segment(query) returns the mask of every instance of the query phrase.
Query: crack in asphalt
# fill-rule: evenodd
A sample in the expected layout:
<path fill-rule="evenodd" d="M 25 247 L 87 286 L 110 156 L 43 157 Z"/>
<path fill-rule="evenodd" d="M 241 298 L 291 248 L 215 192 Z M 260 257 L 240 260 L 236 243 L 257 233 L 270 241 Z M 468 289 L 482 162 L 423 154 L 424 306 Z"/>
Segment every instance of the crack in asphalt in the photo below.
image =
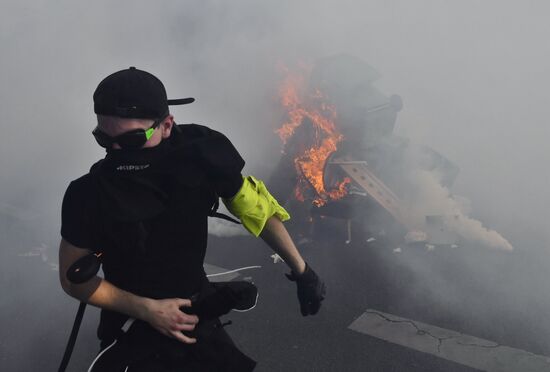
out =
<path fill-rule="evenodd" d="M 457 344 L 464 346 L 473 346 L 483 348 L 487 348 L 489 349 L 501 347 L 503 345 L 496 343 L 493 345 L 481 345 L 473 343 L 465 343 L 458 341 L 457 340 Z"/>
<path fill-rule="evenodd" d="M 446 337 L 438 337 L 432 334 L 428 331 L 420 328 L 414 321 L 410 320 L 397 320 L 391 319 L 384 315 L 378 312 L 374 311 L 366 311 L 366 313 L 374 314 L 378 316 L 386 321 L 393 323 L 404 323 L 412 325 L 417 331 L 417 335 L 427 335 L 437 340 L 438 341 L 437 352 L 440 353 L 441 346 L 444 341 L 449 340 L 455 338 L 454 336 Z M 483 348 L 497 348 L 502 345 L 495 343 L 495 345 L 482 345 L 474 343 L 467 343 L 456 341 L 458 345 L 467 346 L 471 346 Z"/>

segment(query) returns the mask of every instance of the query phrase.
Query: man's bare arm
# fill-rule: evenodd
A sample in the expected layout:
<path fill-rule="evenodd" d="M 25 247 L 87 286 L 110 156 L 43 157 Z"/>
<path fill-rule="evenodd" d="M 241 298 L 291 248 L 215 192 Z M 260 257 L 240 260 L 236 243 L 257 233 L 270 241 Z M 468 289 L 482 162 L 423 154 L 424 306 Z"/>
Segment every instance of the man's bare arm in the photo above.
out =
<path fill-rule="evenodd" d="M 297 283 L 297 292 L 301 311 L 304 316 L 317 314 L 326 293 L 324 284 L 310 266 L 304 261 L 282 222 L 291 218 L 288 213 L 269 192 L 263 182 L 252 176 L 243 177 L 242 186 L 233 197 L 222 199 L 228 210 L 235 216 L 240 219 L 244 227 L 255 236 L 259 236 L 282 258 L 292 271 L 287 277 Z"/>
<path fill-rule="evenodd" d="M 91 253 L 89 250 L 79 248 L 62 239 L 59 251 L 59 269 L 61 286 L 67 294 L 79 300 L 101 308 L 125 314 L 133 318 L 144 320 L 149 323 L 160 332 L 168 336 L 173 337 L 185 343 L 195 343 L 195 339 L 185 336 L 181 331 L 192 331 L 199 320 L 196 316 L 187 314 L 181 311 L 179 307 L 187 307 L 191 305 L 190 299 L 172 299 L 156 300 L 136 295 L 118 288 L 103 278 L 96 276 L 84 283 L 80 284 L 71 283 L 66 276 L 67 269 L 79 258 Z"/>
<path fill-rule="evenodd" d="M 261 238 L 269 245 L 271 249 L 279 255 L 291 269 L 291 270 L 297 274 L 302 274 L 304 271 L 306 266 L 304 260 L 300 254 L 284 225 L 278 217 L 274 215 L 268 219 L 260 235 Z"/>
<path fill-rule="evenodd" d="M 305 262 L 301 256 L 287 231 L 280 219 L 274 215 L 268 219 L 260 235 L 260 236 L 286 263 L 290 267 L 292 271 L 291 275 L 288 275 L 289 279 L 296 282 L 298 298 L 300 303 L 300 309 L 303 316 L 312 315 L 316 314 L 320 308 L 326 292 L 325 286 L 314 271 Z"/>

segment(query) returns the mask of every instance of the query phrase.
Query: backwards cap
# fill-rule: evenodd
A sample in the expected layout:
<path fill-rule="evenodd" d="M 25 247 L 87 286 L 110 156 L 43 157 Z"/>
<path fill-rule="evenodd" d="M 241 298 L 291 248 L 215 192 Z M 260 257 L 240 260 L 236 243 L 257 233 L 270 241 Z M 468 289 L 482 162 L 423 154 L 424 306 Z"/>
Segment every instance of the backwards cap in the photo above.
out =
<path fill-rule="evenodd" d="M 145 71 L 139 70 L 133 67 L 113 73 L 100 82 L 93 95 L 94 105 L 94 111 L 96 114 L 128 118 L 159 119 L 169 114 L 168 105 L 179 105 L 188 104 L 194 102 L 195 98 L 188 98 L 168 100 L 165 88 L 161 81 L 153 75 Z"/>

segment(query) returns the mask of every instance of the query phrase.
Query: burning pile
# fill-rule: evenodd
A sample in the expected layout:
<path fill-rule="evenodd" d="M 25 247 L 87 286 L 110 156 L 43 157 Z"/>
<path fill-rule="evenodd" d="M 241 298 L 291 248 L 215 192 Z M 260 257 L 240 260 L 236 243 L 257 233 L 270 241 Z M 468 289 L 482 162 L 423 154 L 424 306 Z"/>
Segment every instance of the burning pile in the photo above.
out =
<path fill-rule="evenodd" d="M 403 108 L 399 95 L 386 96 L 372 84 L 379 76 L 370 66 L 355 58 L 347 56 L 335 56 L 322 61 L 314 67 L 303 64 L 294 70 L 281 66 L 284 77 L 279 88 L 280 102 L 285 114 L 284 124 L 276 131 L 285 146 L 284 154 L 275 171 L 283 199 L 287 201 L 293 189 L 296 200 L 328 208 L 308 209 L 308 214 L 348 219 L 348 236 L 351 218 L 364 223 L 368 214 L 369 222 L 378 221 L 382 228 L 389 223 L 396 223 L 394 226 L 409 233 L 414 232 L 424 240 L 445 244 L 461 238 L 504 250 L 512 250 L 511 244 L 495 231 L 488 229 L 464 212 L 450 189 L 458 172 L 458 167 L 445 157 L 429 147 L 411 142 L 393 133 L 397 114 Z M 348 194 L 352 194 L 341 203 L 327 203 L 341 199 Z M 291 180 L 287 177 L 289 172 L 296 171 Z M 346 139 L 339 129 L 346 133 Z"/>
<path fill-rule="evenodd" d="M 299 152 L 294 160 L 299 179 L 295 191 L 295 195 L 298 200 L 304 201 L 306 191 L 311 185 L 316 193 L 313 203 L 318 206 L 324 205 L 327 201 L 340 199 L 347 194 L 346 185 L 352 181 L 347 178 L 337 184 L 335 188 L 328 191 L 325 187 L 323 173 L 327 159 L 337 150 L 337 145 L 343 140 L 343 136 L 336 128 L 337 114 L 335 107 L 330 104 L 324 94 L 318 90 L 308 93 L 305 84 L 311 71 L 311 66 L 300 66 L 301 73 L 292 72 L 287 68 L 282 68 L 286 75 L 279 89 L 281 104 L 288 114 L 288 120 L 276 131 L 285 145 L 295 132 L 297 128 L 309 122 L 312 126 L 314 131 L 313 145 Z"/>

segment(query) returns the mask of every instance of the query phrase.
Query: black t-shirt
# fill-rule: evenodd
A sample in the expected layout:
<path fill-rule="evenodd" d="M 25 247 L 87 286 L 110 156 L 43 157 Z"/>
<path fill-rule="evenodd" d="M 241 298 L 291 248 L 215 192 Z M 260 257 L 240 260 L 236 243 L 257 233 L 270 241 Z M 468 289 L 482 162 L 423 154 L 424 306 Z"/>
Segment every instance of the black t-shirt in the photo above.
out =
<path fill-rule="evenodd" d="M 89 173 L 71 182 L 68 187 L 65 193 L 62 206 L 62 215 L 61 236 L 67 241 L 76 247 L 88 249 L 92 251 L 101 251 L 94 238 L 97 238 L 98 224 L 100 217 L 99 204 L 97 198 L 97 194 L 93 186 L 90 173 Z"/>
<path fill-rule="evenodd" d="M 112 151 L 101 161 L 95 164 L 89 173 L 71 182 L 63 199 L 61 236 L 76 247 L 102 252 L 104 278 L 122 289 L 138 295 L 153 298 L 187 298 L 200 291 L 206 280 L 203 265 L 207 241 L 207 219 L 218 196 L 231 197 L 237 192 L 242 183 L 241 172 L 244 162 L 229 140 L 222 134 L 200 125 L 176 125 L 169 140 L 156 149 L 142 150 L 134 156 L 124 158 L 125 153 Z M 127 318 L 123 314 L 102 310 L 98 335 L 103 340 L 112 338 Z"/>

